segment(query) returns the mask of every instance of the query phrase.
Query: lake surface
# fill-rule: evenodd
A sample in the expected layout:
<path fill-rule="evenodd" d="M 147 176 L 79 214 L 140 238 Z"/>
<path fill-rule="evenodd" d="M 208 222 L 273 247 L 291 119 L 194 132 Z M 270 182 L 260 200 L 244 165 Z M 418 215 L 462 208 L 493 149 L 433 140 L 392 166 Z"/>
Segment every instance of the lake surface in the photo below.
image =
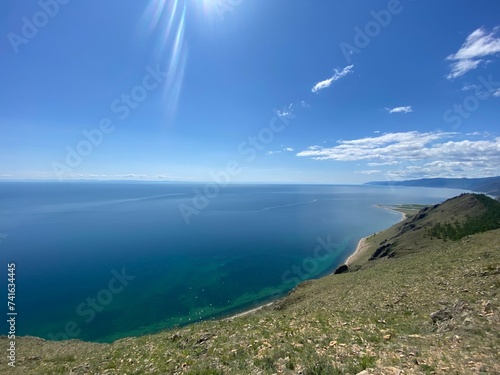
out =
<path fill-rule="evenodd" d="M 459 194 L 460 190 L 403 187 L 302 185 L 232 185 L 203 192 L 204 185 L 165 183 L 76 182 L 68 183 L 2 182 L 0 186 L 0 255 L 3 269 L 2 286 L 7 278 L 7 263 L 16 262 L 16 285 L 17 334 L 55 339 L 76 338 L 84 340 L 108 342 L 127 336 L 144 334 L 204 319 L 215 318 L 253 307 L 284 295 L 300 281 L 330 273 L 353 252 L 360 238 L 388 227 L 401 219 L 401 214 L 375 206 L 407 203 L 434 204 Z"/>

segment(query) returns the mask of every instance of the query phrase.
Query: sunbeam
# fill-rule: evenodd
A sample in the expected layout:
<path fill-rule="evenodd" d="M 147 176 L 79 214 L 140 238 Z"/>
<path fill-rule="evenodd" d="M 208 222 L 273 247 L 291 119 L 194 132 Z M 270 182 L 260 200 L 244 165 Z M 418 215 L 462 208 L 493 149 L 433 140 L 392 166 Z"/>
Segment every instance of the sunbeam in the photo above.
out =
<path fill-rule="evenodd" d="M 168 76 L 165 84 L 163 90 L 162 98 L 167 116 L 170 117 L 174 115 L 177 109 L 178 100 L 182 88 L 185 66 L 187 59 L 187 46 L 185 40 L 186 4 L 180 5 L 180 0 L 151 0 L 145 10 L 141 18 L 141 24 L 146 30 L 149 37 L 154 39 L 154 48 L 153 52 L 155 63 L 163 67 L 167 67 Z"/>
<path fill-rule="evenodd" d="M 188 53 L 187 46 L 185 40 L 185 20 L 186 8 L 184 4 L 172 49 L 169 63 L 167 83 L 165 87 L 164 95 L 163 96 L 166 101 L 166 112 L 168 116 L 174 115 L 176 111 L 179 98 L 182 87 L 186 62 Z"/>

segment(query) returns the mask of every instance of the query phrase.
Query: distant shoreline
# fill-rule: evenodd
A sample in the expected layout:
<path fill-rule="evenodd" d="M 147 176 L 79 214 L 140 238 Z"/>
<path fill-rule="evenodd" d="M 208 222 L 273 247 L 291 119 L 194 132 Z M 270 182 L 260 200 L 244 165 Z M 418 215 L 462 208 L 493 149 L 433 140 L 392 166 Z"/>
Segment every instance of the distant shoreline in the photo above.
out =
<path fill-rule="evenodd" d="M 359 257 L 363 252 L 369 248 L 370 244 L 367 243 L 368 238 L 372 235 L 371 233 L 371 235 L 364 237 L 360 239 L 354 252 L 346 259 L 345 263 L 347 266 L 359 258 Z M 389 210 L 400 213 L 402 216 L 399 222 L 405 221 L 407 217 L 408 217 L 406 213 L 400 211 L 394 208 L 385 206 L 377 205 L 377 207 Z"/>

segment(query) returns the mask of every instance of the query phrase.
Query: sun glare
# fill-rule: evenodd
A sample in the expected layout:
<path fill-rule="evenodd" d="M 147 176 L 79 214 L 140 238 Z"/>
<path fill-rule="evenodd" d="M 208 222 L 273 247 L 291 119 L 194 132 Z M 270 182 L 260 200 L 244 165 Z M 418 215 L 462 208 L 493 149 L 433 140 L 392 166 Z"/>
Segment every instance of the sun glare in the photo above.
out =
<path fill-rule="evenodd" d="M 146 30 L 148 37 L 155 39 L 155 48 L 154 52 L 157 62 L 162 68 L 168 72 L 168 76 L 164 88 L 163 98 L 165 105 L 167 115 L 171 115 L 175 113 L 182 85 L 185 65 L 187 60 L 187 47 L 185 41 L 186 5 L 181 5 L 179 0 L 151 0 L 145 10 L 141 19 L 142 28 Z"/>

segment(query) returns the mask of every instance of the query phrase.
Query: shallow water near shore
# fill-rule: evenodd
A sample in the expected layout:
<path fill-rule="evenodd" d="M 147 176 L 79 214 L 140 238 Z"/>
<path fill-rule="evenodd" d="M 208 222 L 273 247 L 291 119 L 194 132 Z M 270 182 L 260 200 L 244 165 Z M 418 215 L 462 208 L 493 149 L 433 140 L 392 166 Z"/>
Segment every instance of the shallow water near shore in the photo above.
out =
<path fill-rule="evenodd" d="M 192 204 L 196 189 L 203 191 L 204 185 L 161 183 L 75 182 L 68 183 L 2 182 L 0 186 L 0 256 L 3 264 L 16 262 L 16 308 L 18 312 L 17 334 L 54 339 L 76 338 L 84 340 L 108 342 L 127 336 L 145 334 L 205 319 L 216 318 L 254 307 L 283 295 L 301 281 L 330 273 L 353 252 L 360 238 L 386 228 L 400 220 L 401 214 L 375 206 L 409 203 L 435 204 L 462 192 L 452 189 L 364 186 L 292 185 L 231 185 L 220 189 L 217 195 L 208 199 L 208 205 L 201 210 Z M 187 223 L 181 212 L 187 207 L 194 208 Z"/>

